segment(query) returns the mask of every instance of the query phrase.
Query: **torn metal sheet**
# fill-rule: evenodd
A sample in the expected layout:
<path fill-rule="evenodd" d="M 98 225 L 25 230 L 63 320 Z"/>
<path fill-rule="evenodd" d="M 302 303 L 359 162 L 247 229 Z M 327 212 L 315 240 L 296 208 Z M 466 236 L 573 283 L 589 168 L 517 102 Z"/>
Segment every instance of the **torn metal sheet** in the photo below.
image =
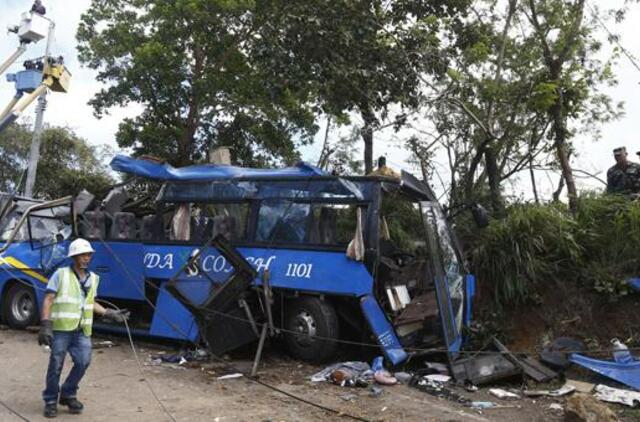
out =
<path fill-rule="evenodd" d="M 630 363 L 620 363 L 613 361 L 608 361 L 595 359 L 575 353 L 569 355 L 568 360 L 578 365 L 586 368 L 592 371 L 617 381 L 635 389 L 640 391 L 640 361 L 634 361 Z"/>
<path fill-rule="evenodd" d="M 521 397 L 517 394 L 508 391 L 503 389 L 497 388 L 492 388 L 494 389 L 489 389 L 489 394 L 490 394 L 500 399 L 507 400 L 519 400 Z"/>
<path fill-rule="evenodd" d="M 211 245 L 217 249 L 233 267 L 234 271 L 226 281 L 219 287 L 212 291 L 208 298 L 200 304 L 196 304 L 183 294 L 176 284 L 178 275 L 189 266 L 194 265 L 199 255 L 199 250 L 176 275 L 166 284 L 166 290 L 185 306 L 194 316 L 198 324 L 200 333 L 206 341 L 211 352 L 218 355 L 237 348 L 256 340 L 258 337 L 254 331 L 251 322 L 247 320 L 244 308 L 240 304 L 245 297 L 254 294 L 249 290 L 256 275 L 254 268 L 219 234 L 211 241 Z"/>
<path fill-rule="evenodd" d="M 538 397 L 542 396 L 555 397 L 560 397 L 571 393 L 577 390 L 575 387 L 569 384 L 566 384 L 558 389 L 554 390 L 528 390 L 524 391 L 524 395 L 528 397 Z"/>
<path fill-rule="evenodd" d="M 553 379 L 557 378 L 558 374 L 554 371 L 546 367 L 530 357 L 520 358 L 509 351 L 495 336 L 493 339 L 494 344 L 499 351 L 503 352 L 508 359 L 518 367 L 523 370 L 526 375 L 538 382 L 542 383 L 551 381 Z"/>
<path fill-rule="evenodd" d="M 522 374 L 522 370 L 515 365 L 503 355 L 495 354 L 497 355 L 482 355 L 477 357 L 458 360 L 452 363 L 452 373 L 455 380 L 460 383 L 467 382 L 477 385 L 485 384 L 494 381 Z"/>
<path fill-rule="evenodd" d="M 595 397 L 599 400 L 607 402 L 618 403 L 633 407 L 640 407 L 640 392 L 637 392 L 609 387 L 604 385 L 597 385 L 595 388 Z"/>

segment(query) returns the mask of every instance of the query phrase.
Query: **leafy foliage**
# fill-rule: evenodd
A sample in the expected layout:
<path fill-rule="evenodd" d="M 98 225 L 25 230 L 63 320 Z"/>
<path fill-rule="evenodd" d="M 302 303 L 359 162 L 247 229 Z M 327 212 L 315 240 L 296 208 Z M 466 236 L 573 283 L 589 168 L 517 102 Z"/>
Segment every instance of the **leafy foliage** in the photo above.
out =
<path fill-rule="evenodd" d="M 112 107 L 138 103 L 143 109 L 139 115 L 126 118 L 121 124 L 116 137 L 120 146 L 133 148 L 135 154 L 152 154 L 166 159 L 175 165 L 186 165 L 204 158 L 212 146 L 231 146 L 238 160 L 245 165 L 264 165 L 280 160 L 291 162 L 300 158 L 295 147 L 310 142 L 316 130 L 306 91 L 299 90 L 295 83 L 264 72 L 257 51 L 263 43 L 255 10 L 256 2 L 240 0 L 229 1 L 181 0 L 166 1 L 126 0 L 95 0 L 82 16 L 77 35 L 80 61 L 99 72 L 97 78 L 105 86 L 90 102 L 99 117 Z"/>
<path fill-rule="evenodd" d="M 517 304 L 529 299 L 534 290 L 533 286 L 538 283 L 551 283 L 551 280 L 561 280 L 565 276 L 570 276 L 574 266 L 581 258 L 583 254 L 582 246 L 576 240 L 576 222 L 566 213 L 552 205 L 515 205 L 509 209 L 508 218 L 493 221 L 481 234 L 473 251 L 473 262 L 479 278 L 485 283 L 490 283 L 493 288 L 495 301 L 500 304 Z"/>
<path fill-rule="evenodd" d="M 112 155 L 111 151 L 90 145 L 83 139 L 74 134 L 70 129 L 59 127 L 50 127 L 45 129 L 42 136 L 41 153 L 34 190 L 34 196 L 38 198 L 51 199 L 67 195 L 77 194 L 81 189 L 86 189 L 96 195 L 104 195 L 109 186 L 114 183 L 105 165 L 106 157 Z M 16 192 L 27 163 L 32 134 L 28 127 L 21 125 L 13 125 L 0 134 L 0 191 Z"/>
<path fill-rule="evenodd" d="M 616 195 L 598 195 L 590 193 L 580 197 L 579 211 L 573 216 L 566 207 L 555 204 L 540 205 L 528 204 L 518 204 L 509 208 L 507 217 L 503 220 L 494 220 L 488 228 L 477 234 L 473 241 L 472 262 L 480 280 L 492 286 L 495 302 L 504 305 L 514 305 L 532 299 L 539 290 L 553 288 L 554 283 L 575 283 L 602 293 L 613 299 L 628 293 L 625 279 L 640 275 L 640 262 L 637 256 L 640 245 L 640 202 Z"/>

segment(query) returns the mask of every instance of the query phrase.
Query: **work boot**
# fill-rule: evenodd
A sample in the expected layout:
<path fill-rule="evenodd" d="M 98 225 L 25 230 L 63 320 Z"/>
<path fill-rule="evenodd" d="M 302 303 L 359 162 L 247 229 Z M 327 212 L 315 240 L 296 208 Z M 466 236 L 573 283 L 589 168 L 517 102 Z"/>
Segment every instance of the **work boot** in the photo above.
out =
<path fill-rule="evenodd" d="M 43 413 L 46 418 L 55 418 L 57 415 L 57 407 L 56 403 L 46 403 L 45 406 L 44 411 Z"/>
<path fill-rule="evenodd" d="M 69 409 L 70 413 L 75 414 L 80 414 L 83 410 L 83 404 L 74 397 L 75 398 L 63 398 L 61 397 L 58 404 L 67 406 Z"/>

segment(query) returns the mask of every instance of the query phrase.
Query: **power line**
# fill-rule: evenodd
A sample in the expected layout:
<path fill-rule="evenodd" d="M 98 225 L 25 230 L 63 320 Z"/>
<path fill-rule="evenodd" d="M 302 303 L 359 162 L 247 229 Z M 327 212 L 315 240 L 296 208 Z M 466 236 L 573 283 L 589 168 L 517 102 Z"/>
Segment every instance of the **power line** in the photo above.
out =
<path fill-rule="evenodd" d="M 597 12 L 589 3 L 585 1 L 585 3 L 598 24 L 606 31 L 609 36 L 609 39 L 613 41 L 621 50 L 633 66 L 640 72 L 640 66 L 633 55 L 620 43 L 619 37 L 612 33 L 606 25 L 603 20 L 601 20 Z"/>

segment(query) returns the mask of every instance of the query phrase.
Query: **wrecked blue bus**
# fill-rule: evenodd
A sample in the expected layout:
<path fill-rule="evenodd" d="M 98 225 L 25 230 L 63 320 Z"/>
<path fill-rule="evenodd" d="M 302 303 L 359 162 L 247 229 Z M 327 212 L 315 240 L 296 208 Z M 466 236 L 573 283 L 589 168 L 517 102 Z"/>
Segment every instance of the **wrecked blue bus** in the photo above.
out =
<path fill-rule="evenodd" d="M 131 325 L 133 334 L 196 343 L 203 342 L 219 354 L 258 340 L 262 323 L 269 322 L 272 332 L 295 358 L 313 361 L 326 360 L 338 349 L 341 339 L 377 345 L 393 365 L 405 361 L 411 350 L 429 348 L 458 351 L 463 341 L 463 327 L 469 324 L 476 280 L 467 272 L 461 251 L 445 215 L 430 187 L 405 171 L 397 177 L 375 176 L 339 177 L 303 163 L 285 169 L 255 169 L 221 165 L 198 165 L 176 168 L 162 162 L 117 155 L 110 166 L 128 179 L 99 201 L 87 192 L 49 202 L 3 194 L 0 198 L 0 314 L 4 323 L 16 329 L 36 324 L 47 278 L 58 266 L 67 265 L 65 250 L 74 237 L 88 238 L 96 251 L 90 268 L 100 276 L 99 297 L 132 311 Z M 157 187 L 152 195 L 139 193 L 140 182 Z M 244 270 L 243 282 L 229 280 Z M 97 329 L 119 330 L 102 323 Z"/>

